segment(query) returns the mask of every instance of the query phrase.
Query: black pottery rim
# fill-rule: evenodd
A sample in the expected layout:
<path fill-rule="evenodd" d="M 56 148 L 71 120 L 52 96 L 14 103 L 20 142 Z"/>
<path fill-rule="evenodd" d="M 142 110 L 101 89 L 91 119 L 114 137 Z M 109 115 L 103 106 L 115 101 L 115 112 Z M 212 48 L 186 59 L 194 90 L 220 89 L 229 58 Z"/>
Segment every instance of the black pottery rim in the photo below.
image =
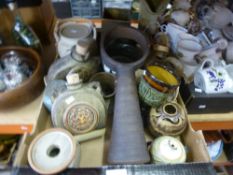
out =
<path fill-rule="evenodd" d="M 100 41 L 101 48 L 100 46 L 101 56 L 102 62 L 115 71 L 119 68 L 116 67 L 122 67 L 122 66 L 126 67 L 130 68 L 128 69 L 142 66 L 149 54 L 150 43 L 148 37 L 142 33 L 139 29 L 135 29 L 135 28 L 128 26 L 117 26 L 117 27 L 113 29 L 110 31 L 105 32 L 101 38 L 101 43 Z M 127 33 L 122 33 L 122 38 L 126 37 L 124 38 L 132 39 L 142 46 L 142 47 L 146 49 L 143 51 L 143 55 L 141 58 L 136 61 L 128 63 L 124 63 L 116 61 L 110 57 L 105 48 L 106 39 L 109 37 L 110 38 L 118 38 L 114 36 L 114 31 L 118 31 L 116 30 L 127 30 Z M 131 37 L 126 36 L 129 32 L 130 34 L 132 30 L 134 32 L 138 35 L 134 37 L 140 37 L 141 40 L 144 40 L 144 44 L 142 43 L 137 42 L 137 40 Z M 138 66 L 139 64 L 140 66 Z"/>

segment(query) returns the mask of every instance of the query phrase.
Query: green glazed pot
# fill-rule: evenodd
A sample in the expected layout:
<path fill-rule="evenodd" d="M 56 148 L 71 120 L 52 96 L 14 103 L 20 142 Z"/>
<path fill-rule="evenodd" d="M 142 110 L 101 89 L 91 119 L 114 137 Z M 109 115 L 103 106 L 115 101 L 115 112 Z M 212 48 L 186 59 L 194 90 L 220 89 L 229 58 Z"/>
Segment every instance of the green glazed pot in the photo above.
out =
<path fill-rule="evenodd" d="M 153 107 L 158 107 L 162 105 L 167 99 L 170 96 L 168 95 L 170 94 L 161 92 L 154 88 L 148 83 L 147 83 L 143 77 L 141 77 L 141 80 L 139 84 L 139 96 L 142 101 L 146 104 Z"/>

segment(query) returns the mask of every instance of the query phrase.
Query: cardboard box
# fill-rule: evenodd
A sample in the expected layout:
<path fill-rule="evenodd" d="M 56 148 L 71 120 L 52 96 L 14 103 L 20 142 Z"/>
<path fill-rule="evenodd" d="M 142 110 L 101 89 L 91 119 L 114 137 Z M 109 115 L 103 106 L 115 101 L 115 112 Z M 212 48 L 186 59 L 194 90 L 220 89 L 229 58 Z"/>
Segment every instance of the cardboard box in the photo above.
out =
<path fill-rule="evenodd" d="M 108 127 L 106 129 L 106 133 L 104 136 L 85 142 L 81 142 L 81 154 L 80 167 L 99 167 L 104 165 L 108 165 L 106 159 L 108 151 L 108 145 L 110 137 L 110 133 L 109 132 L 110 128 Z M 204 140 L 204 137 L 201 131 L 194 131 L 191 127 L 190 122 L 187 128 L 181 136 L 181 140 L 187 148 L 187 162 L 211 162 L 207 151 L 206 144 Z M 35 136 L 39 133 L 48 128 L 52 127 L 50 116 L 49 112 L 45 108 L 41 102 L 41 110 L 39 116 L 38 122 L 35 130 L 32 135 L 25 134 L 22 138 L 13 164 L 14 167 L 23 167 L 28 166 L 27 153 L 30 144 Z M 146 141 L 152 141 L 152 138 L 146 133 Z M 178 102 L 184 107 L 183 101 Z M 107 126 L 110 126 L 109 123 Z"/>
<path fill-rule="evenodd" d="M 186 106 L 186 108 L 189 114 L 198 114 L 217 113 L 225 113 L 233 111 L 232 102 L 233 104 L 233 94 L 229 93 L 213 94 L 207 94 L 204 92 L 199 92 L 194 89 L 196 89 L 194 83 L 190 83 L 192 84 L 182 84 L 180 88 L 180 93 L 184 102 Z"/>

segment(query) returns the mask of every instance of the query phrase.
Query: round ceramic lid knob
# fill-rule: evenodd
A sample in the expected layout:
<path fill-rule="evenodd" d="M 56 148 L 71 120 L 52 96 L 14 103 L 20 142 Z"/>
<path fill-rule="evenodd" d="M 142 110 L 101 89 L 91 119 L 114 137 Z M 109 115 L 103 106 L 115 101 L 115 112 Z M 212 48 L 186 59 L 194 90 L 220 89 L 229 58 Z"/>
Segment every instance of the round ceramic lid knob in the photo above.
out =
<path fill-rule="evenodd" d="M 68 74 L 66 77 L 67 82 L 69 85 L 78 84 L 80 81 L 80 77 L 78 73 L 70 73 L 72 74 Z"/>
<path fill-rule="evenodd" d="M 90 42 L 88 41 L 83 40 L 79 40 L 77 44 L 75 49 L 78 54 L 83 55 L 83 56 L 87 54 L 90 44 Z"/>
<path fill-rule="evenodd" d="M 49 129 L 45 131 L 40 134 L 34 139 L 30 145 L 28 152 L 28 158 L 30 166 L 37 172 L 40 174 L 56 174 L 62 171 L 68 167 L 72 162 L 74 158 L 76 151 L 76 145 L 72 135 L 67 131 L 63 129 L 58 129 L 52 128 L 54 129 Z"/>

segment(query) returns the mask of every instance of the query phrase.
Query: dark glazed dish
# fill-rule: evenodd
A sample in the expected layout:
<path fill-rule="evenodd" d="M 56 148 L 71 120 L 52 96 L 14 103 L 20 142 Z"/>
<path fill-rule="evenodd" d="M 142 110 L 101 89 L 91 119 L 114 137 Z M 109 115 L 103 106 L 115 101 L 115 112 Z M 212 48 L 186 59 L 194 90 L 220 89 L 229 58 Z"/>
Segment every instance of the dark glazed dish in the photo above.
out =
<path fill-rule="evenodd" d="M 108 158 L 108 162 L 112 164 L 134 164 L 145 163 L 149 161 L 149 157 L 144 136 L 144 132 L 137 92 L 134 71 L 141 66 L 142 66 L 149 52 L 149 43 L 143 34 L 134 28 L 121 26 L 118 26 L 110 31 L 102 34 L 101 43 L 101 57 L 104 64 L 117 73 L 117 80 L 114 111 L 113 123 L 110 147 Z"/>
<path fill-rule="evenodd" d="M 25 60 L 24 60 L 33 70 L 32 74 L 29 78 L 22 82 L 19 86 L 14 89 L 0 93 L 0 109 L 4 109 L 11 108 L 18 106 L 23 105 L 31 101 L 37 97 L 41 92 L 43 88 L 43 79 L 42 77 L 43 75 L 41 67 L 41 59 L 37 52 L 34 51 L 34 50 L 22 47 L 15 46 L 11 46 L 9 47 L 0 47 L 0 59 L 5 54 L 12 51 L 21 55 L 24 56 Z"/>

